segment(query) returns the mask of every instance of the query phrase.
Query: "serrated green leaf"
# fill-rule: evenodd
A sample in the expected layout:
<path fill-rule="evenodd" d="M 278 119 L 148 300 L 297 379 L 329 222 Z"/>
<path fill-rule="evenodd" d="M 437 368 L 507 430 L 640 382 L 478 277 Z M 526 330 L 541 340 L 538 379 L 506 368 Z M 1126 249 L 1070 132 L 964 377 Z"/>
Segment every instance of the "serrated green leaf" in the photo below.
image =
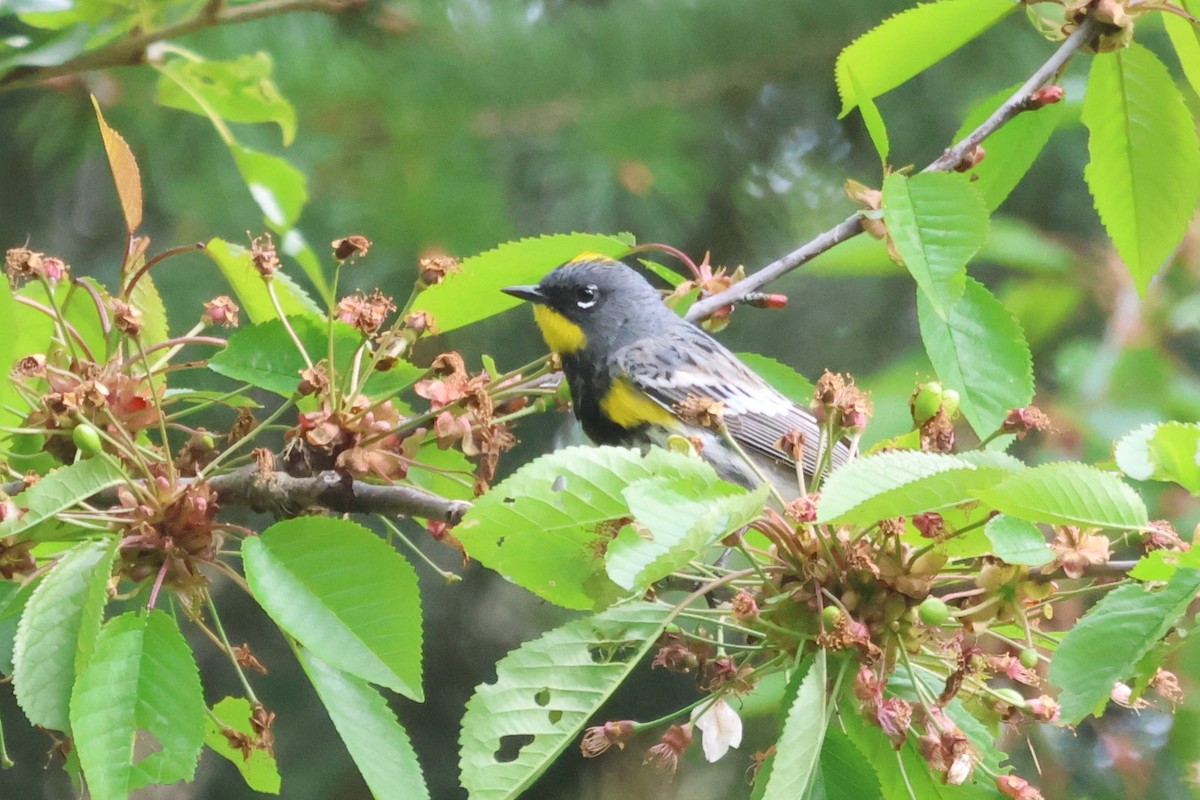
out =
<path fill-rule="evenodd" d="M 244 123 L 276 123 L 280 127 L 284 146 L 289 145 L 295 137 L 296 115 L 293 107 L 280 93 L 273 79 L 273 65 L 269 53 L 260 51 L 252 55 L 243 55 L 234 60 L 222 61 L 172 58 L 156 66 L 161 75 L 157 83 L 155 100 L 161 105 L 205 116 L 212 114 L 223 120 Z"/>
<path fill-rule="evenodd" d="M 741 352 L 737 354 L 739 359 L 774 388 L 792 401 L 802 406 L 807 406 L 812 399 L 815 388 L 811 381 L 788 365 L 769 357 L 754 353 Z"/>
<path fill-rule="evenodd" d="M 56 469 L 13 498 L 16 504 L 25 511 L 21 516 L 9 518 L 0 523 L 0 537 L 13 536 L 27 532 L 44 521 L 105 489 L 121 484 L 126 478 L 120 466 L 107 457 L 95 457 Z"/>
<path fill-rule="evenodd" d="M 866 798 L 877 798 L 881 796 L 879 781 L 873 765 L 868 761 L 863 753 L 837 725 L 832 725 L 827 728 L 820 758 L 819 786 L 824 795 L 816 795 L 817 784 L 814 785 L 814 798 L 819 796 L 826 800 L 862 800 Z"/>
<path fill-rule="evenodd" d="M 209 360 L 209 368 L 221 375 L 288 397 L 296 391 L 301 379 L 300 374 L 306 364 L 291 335 L 284 327 L 282 321 L 276 319 L 235 331 L 225 347 Z M 314 363 L 327 357 L 329 326 L 325 319 L 312 315 L 297 315 L 287 318 L 292 330 Z M 373 398 L 389 397 L 412 384 L 426 372 L 402 360 L 386 372 L 374 372 L 365 384 L 364 393 Z M 355 329 L 342 321 L 333 321 L 334 359 L 339 376 L 350 370 L 354 354 L 362 341 L 362 335 Z"/>
<path fill-rule="evenodd" d="M 1029 170 L 1064 117 L 1067 107 L 1065 101 L 1045 106 L 1034 111 L 1019 114 L 989 136 L 986 142 L 986 157 L 970 170 L 972 186 L 984 200 L 988 211 L 993 211 L 1000 206 Z M 954 137 L 954 141 L 962 140 L 984 122 L 1010 97 L 1020 88 L 1022 84 L 1015 84 L 986 98 L 971 109 Z"/>
<path fill-rule="evenodd" d="M 1010 409 L 1027 406 L 1033 397 L 1032 356 L 1021 329 L 1009 311 L 980 283 L 968 276 L 963 295 L 943 320 L 923 292 L 918 292 L 918 311 L 921 334 L 927 352 L 938 376 L 947 387 L 960 391 L 962 414 L 982 439 L 997 430 Z"/>
<path fill-rule="evenodd" d="M 980 491 L 980 499 L 1004 513 L 1034 522 L 1077 525 L 1096 528 L 1136 529 L 1144 527 L 1148 522 L 1146 507 L 1136 492 L 1116 476 L 1086 464 L 1064 462 L 1041 465 L 1012 475 L 998 484 Z"/>
<path fill-rule="evenodd" d="M 854 459 L 833 472 L 823 486 L 818 509 L 819 522 L 854 522 L 868 524 L 881 519 L 948 508 L 977 498 L 980 491 L 1008 475 L 1011 469 L 999 466 L 977 466 L 957 456 L 915 451 L 892 451 Z"/>
<path fill-rule="evenodd" d="M 631 243 L 621 238 L 594 234 L 573 233 L 529 238 L 507 243 L 461 262 L 459 271 L 449 274 L 444 281 L 421 292 L 414 301 L 413 310 L 431 313 L 440 332 L 446 332 L 486 318 L 519 305 L 521 301 L 503 294 L 501 288 L 511 285 L 536 283 L 553 268 L 585 252 L 592 252 L 616 258 L 628 252 Z"/>
<path fill-rule="evenodd" d="M 6 321 L 7 335 L 0 338 L 0 367 L 6 374 L 18 360 L 27 355 L 47 350 L 53 333 L 53 322 L 47 317 L 34 309 L 19 303 L 7 280 L 0 283 L 0 318 Z M 26 406 L 13 381 L 0 380 L 0 428 L 14 426 L 20 423 L 22 416 L 20 412 L 12 409 L 22 409 Z M 13 435 L 0 430 L 0 449 L 9 449 L 8 440 Z"/>
<path fill-rule="evenodd" d="M 1155 475 L 1156 467 L 1150 452 L 1150 444 L 1157 429 L 1157 424 L 1146 424 L 1130 432 L 1117 441 L 1114 447 L 1114 459 L 1119 469 L 1132 479 L 1142 481 L 1151 479 Z"/>
<path fill-rule="evenodd" d="M 279 318 L 271 301 L 264 279 L 254 267 L 250 250 L 215 237 L 206 244 L 204 250 L 215 262 L 234 292 L 238 303 L 251 323 L 261 323 Z M 322 315 L 322 311 L 310 297 L 285 273 L 279 270 L 271 279 L 281 307 L 287 316 L 311 314 Z"/>
<path fill-rule="evenodd" d="M 49 729 L 70 732 L 69 707 L 72 688 L 80 671 L 85 667 L 94 650 L 107 597 L 106 590 L 117 548 L 115 538 L 80 543 L 66 553 L 32 593 L 21 616 L 14 642 L 13 675 L 16 698 L 31 723 Z"/>
<path fill-rule="evenodd" d="M 1181 240 L 1200 197 L 1200 152 L 1195 125 L 1179 90 L 1167 69 L 1150 50 L 1135 42 L 1124 49 L 1093 58 L 1081 117 L 1089 132 L 1089 161 L 1084 174 L 1102 222 L 1142 293 Z"/>
<path fill-rule="evenodd" d="M 874 98 L 902 84 L 957 50 L 993 25 L 1018 6 L 1009 0 L 942 0 L 938 2 L 922 4 L 889 18 L 842 50 L 835 65 L 835 78 L 842 103 L 839 118 L 845 116 L 858 105 L 862 97 Z M 848 77 L 852 71 L 858 82 L 858 90 Z"/>
<path fill-rule="evenodd" d="M 144 348 L 164 341 L 169 338 L 169 327 L 166 309 L 163 301 L 149 274 L 141 276 L 129 296 L 129 303 L 143 314 L 138 339 Z M 153 356 L 150 363 L 154 363 Z"/>
<path fill-rule="evenodd" d="M 646 532 L 626 525 L 607 548 L 605 559 L 607 573 L 614 583 L 631 592 L 639 592 L 701 555 L 718 540 L 753 521 L 761 511 L 769 492 L 765 485 L 753 492 L 716 480 L 709 482 L 696 481 L 682 487 L 676 478 L 651 478 L 630 484 L 622 492 L 632 515 Z"/>
<path fill-rule="evenodd" d="M 246 538 L 242 551 L 246 579 L 256 599 L 283 630 L 335 667 L 419 701 L 423 699 L 421 606 L 416 574 L 411 565 L 370 530 L 349 520 L 309 517 L 277 522 L 257 537 Z"/>
<path fill-rule="evenodd" d="M 1200 29 L 1195 23 L 1171 13 L 1164 13 L 1160 16 L 1183 69 L 1185 75 L 1194 92 L 1200 93 Z M 1175 4 L 1194 17 L 1200 5 L 1193 0 L 1178 0 Z"/>
<path fill-rule="evenodd" d="M 1130 570 L 1128 574 L 1133 579 L 1148 583 L 1164 583 L 1170 580 L 1180 568 L 1200 569 L 1200 549 L 1194 547 L 1186 551 L 1177 551 L 1161 549 L 1152 551 L 1143 556 Z"/>
<path fill-rule="evenodd" d="M 225 727 L 242 734 L 248 741 L 255 741 L 258 735 L 250 721 L 254 708 L 246 698 L 226 697 L 212 707 L 212 714 L 206 716 L 205 744 L 212 750 L 231 762 L 239 771 L 249 788 L 257 792 L 279 794 L 281 781 L 274 755 L 265 748 L 253 747 L 247 756 L 242 750 L 231 745 L 230 741 L 222 732 Z"/>
<path fill-rule="evenodd" d="M 18 624 L 30 597 L 40 583 L 39 576 L 22 582 L 14 581 L 0 581 L 0 676 L 13 676 L 13 654 Z"/>
<path fill-rule="evenodd" d="M 846 64 L 846 76 L 854 93 L 857 106 L 863 119 L 863 123 L 883 165 L 886 166 L 890 150 L 890 143 L 885 123 L 871 95 L 857 78 L 851 65 Z"/>
<path fill-rule="evenodd" d="M 963 295 L 966 281 L 966 265 L 982 245 L 987 236 L 988 216 L 981 198 L 962 175 L 947 173 L 921 173 L 910 178 L 893 172 L 885 179 L 883 187 L 883 210 L 888 232 L 906 267 L 940 318 L 946 320 L 951 310 Z"/>
<path fill-rule="evenodd" d="M 812 665 L 800 685 L 776 745 L 776 756 L 763 796 L 764 800 L 789 800 L 803 796 L 812 783 L 817 770 L 828 721 L 826 706 L 827 663 L 825 649 L 818 649 Z"/>
<path fill-rule="evenodd" d="M 80 675 L 72 693 L 70 713 L 74 741 L 91 796 L 97 800 L 125 800 L 132 790 L 155 783 L 168 784 L 192 779 L 203 743 L 206 708 L 196 664 L 191 650 L 172 617 L 162 611 L 128 612 L 108 621 L 101 631 L 92 657 Z"/>
<path fill-rule="evenodd" d="M 480 685 L 467 705 L 460 733 L 460 767 L 462 783 L 473 800 L 505 800 L 520 796 L 574 740 L 585 724 L 646 655 L 666 625 L 672 611 L 664 606 L 638 602 L 615 606 L 602 613 L 568 623 L 511 652 L 497 664 L 495 683 Z M 503 749 L 505 760 L 498 758 Z"/>
<path fill-rule="evenodd" d="M 365 682 L 336 669 L 307 649 L 301 648 L 298 653 L 301 663 L 372 794 L 378 800 L 427 800 L 429 795 L 420 766 L 408 736 L 383 697 Z"/>
<path fill-rule="evenodd" d="M 1054 654 L 1049 670 L 1049 681 L 1063 689 L 1058 697 L 1063 724 L 1075 724 L 1094 711 L 1110 694 L 1115 683 L 1128 677 L 1138 661 L 1158 643 L 1183 614 L 1200 589 L 1200 570 L 1179 569 L 1165 588 L 1151 592 L 1140 585 L 1123 586 L 1107 594 L 1068 630 Z"/>
<path fill-rule="evenodd" d="M 1041 529 L 1029 521 L 1001 514 L 990 519 L 985 526 L 985 533 L 991 543 L 993 555 L 1008 563 L 1039 566 L 1047 563 L 1053 559 L 1053 554 Z"/>
<path fill-rule="evenodd" d="M 1167 479 L 1175 482 L 1187 489 L 1193 495 L 1200 494 L 1200 425 L 1193 423 L 1169 422 L 1159 426 L 1150 444 L 1151 453 L 1154 460 Z"/>
<path fill-rule="evenodd" d="M 702 460 L 655 448 L 644 456 L 639 450 L 610 447 L 570 447 L 546 455 L 526 465 L 478 499 L 454 531 L 471 557 L 513 582 L 558 605 L 581 610 L 606 607 L 628 593 L 607 576 L 603 554 L 614 536 L 607 524 L 630 516 L 629 506 L 621 492 L 632 483 L 650 478 L 712 485 L 716 472 Z"/>

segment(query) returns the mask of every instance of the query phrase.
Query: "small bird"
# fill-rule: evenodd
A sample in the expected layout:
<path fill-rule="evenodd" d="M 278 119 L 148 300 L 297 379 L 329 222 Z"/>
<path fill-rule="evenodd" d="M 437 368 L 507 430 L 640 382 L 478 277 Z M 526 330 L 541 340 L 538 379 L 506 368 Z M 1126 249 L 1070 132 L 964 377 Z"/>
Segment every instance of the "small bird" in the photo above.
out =
<path fill-rule="evenodd" d="M 722 478 L 751 488 L 767 479 L 787 501 L 800 494 L 794 450 L 785 442 L 801 441 L 801 466 L 807 481 L 817 469 L 821 429 L 814 415 L 777 391 L 710 335 L 680 317 L 666 305 L 660 292 L 635 270 L 621 262 L 602 255 L 586 253 L 552 270 L 536 285 L 504 287 L 503 292 L 532 303 L 535 319 L 549 348 L 560 356 L 576 414 L 586 435 L 597 444 L 633 446 L 665 445 L 672 434 L 690 439 Z M 738 452 L 719 431 L 699 424 L 686 409 L 704 408 L 707 401 L 719 401 L 724 429 L 745 455 Z M 847 442 L 836 441 L 831 463 L 840 464 L 850 455 Z"/>

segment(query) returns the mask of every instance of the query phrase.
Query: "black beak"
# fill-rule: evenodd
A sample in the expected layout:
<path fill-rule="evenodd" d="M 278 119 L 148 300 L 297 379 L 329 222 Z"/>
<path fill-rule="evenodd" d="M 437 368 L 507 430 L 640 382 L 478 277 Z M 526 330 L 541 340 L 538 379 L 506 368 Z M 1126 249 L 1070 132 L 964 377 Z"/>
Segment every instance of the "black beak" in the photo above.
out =
<path fill-rule="evenodd" d="M 537 285 L 519 285 L 506 287 L 501 289 L 502 292 L 509 295 L 525 301 L 536 303 L 545 303 L 546 297 Z"/>

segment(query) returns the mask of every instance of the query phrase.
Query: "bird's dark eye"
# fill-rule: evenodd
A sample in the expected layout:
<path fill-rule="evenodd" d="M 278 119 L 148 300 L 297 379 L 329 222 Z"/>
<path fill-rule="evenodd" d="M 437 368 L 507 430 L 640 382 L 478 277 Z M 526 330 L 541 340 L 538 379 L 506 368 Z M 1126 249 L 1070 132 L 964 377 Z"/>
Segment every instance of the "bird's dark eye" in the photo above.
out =
<path fill-rule="evenodd" d="M 576 295 L 576 300 L 577 306 L 581 309 L 588 309 L 595 305 L 599 297 L 599 292 L 598 287 L 592 284 L 589 284 L 578 289 Z"/>

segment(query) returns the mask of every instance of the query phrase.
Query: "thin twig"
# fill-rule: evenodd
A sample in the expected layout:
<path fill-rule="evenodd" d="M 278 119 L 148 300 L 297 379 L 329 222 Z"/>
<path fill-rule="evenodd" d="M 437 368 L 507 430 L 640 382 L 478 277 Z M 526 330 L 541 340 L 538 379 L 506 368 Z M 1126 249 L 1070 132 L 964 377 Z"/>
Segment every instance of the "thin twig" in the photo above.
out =
<path fill-rule="evenodd" d="M 366 0 L 263 0 L 249 5 L 220 6 L 214 10 L 205 9 L 195 16 L 149 31 L 139 32 L 78 55 L 58 65 L 17 69 L 0 79 L 0 92 L 26 87 L 53 78 L 87 71 L 143 63 L 147 47 L 157 42 L 180 37 L 203 29 L 231 24 L 236 24 L 283 14 L 309 11 L 335 14 L 365 5 Z"/>
<path fill-rule="evenodd" d="M 986 120 L 962 140 L 951 147 L 922 171 L 948 171 L 961 163 L 964 155 L 1013 118 L 1028 108 L 1029 95 L 1054 77 L 1074 53 L 1094 36 L 1101 25 L 1089 16 L 1059 46 L 1047 61 L 1033 73 L 1027 81 Z M 686 316 L 689 321 L 703 319 L 726 305 L 738 302 L 751 293 L 833 247 L 863 232 L 862 219 L 857 211 L 839 224 L 723 291 L 700 300 L 691 306 Z"/>

